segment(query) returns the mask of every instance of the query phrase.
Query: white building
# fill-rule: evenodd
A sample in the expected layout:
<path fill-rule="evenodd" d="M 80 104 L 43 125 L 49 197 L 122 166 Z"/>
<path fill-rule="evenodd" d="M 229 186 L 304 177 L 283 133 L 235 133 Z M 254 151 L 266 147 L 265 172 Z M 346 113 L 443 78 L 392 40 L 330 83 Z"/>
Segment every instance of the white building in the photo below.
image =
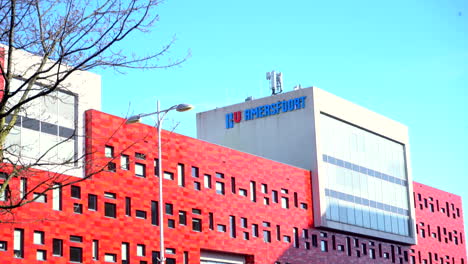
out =
<path fill-rule="evenodd" d="M 41 168 L 43 169 L 67 173 L 65 174 L 81 177 L 83 176 L 82 163 L 84 152 L 85 133 L 84 112 L 90 108 L 100 110 L 101 106 L 101 80 L 99 75 L 84 71 L 77 71 L 69 76 L 64 82 L 60 84 L 59 89 L 50 94 L 31 101 L 22 107 L 15 126 L 8 136 L 4 147 L 12 154 L 12 159 L 21 158 L 23 164 L 33 163 L 41 156 L 41 163 L 51 163 Z M 14 78 L 11 83 L 12 91 L 19 89 L 24 89 L 25 81 L 36 72 L 41 58 L 20 50 L 15 50 L 13 54 L 13 66 Z M 41 79 L 34 83 L 33 89 L 29 92 L 29 96 L 39 93 L 44 87 L 53 83 L 56 77 L 56 73 L 61 71 L 55 67 L 50 71 L 41 75 Z M 25 92 L 21 91 L 9 99 L 9 106 L 14 105 Z M 79 161 L 72 164 L 67 164 L 66 167 L 53 165 L 71 158 Z M 7 46 L 0 46 L 0 50 L 5 50 L 5 57 Z M 50 61 L 46 66 L 46 68 L 54 63 Z M 3 79 L 0 85 L 3 89 Z M 67 66 L 59 65 L 62 69 Z M 8 58 L 5 58 L 5 65 Z"/>
<path fill-rule="evenodd" d="M 314 202 L 314 222 L 316 227 L 328 228 L 415 245 L 416 241 L 414 226 L 415 218 L 413 203 L 409 196 L 413 193 L 409 154 L 408 127 L 317 88 L 311 87 L 215 109 L 197 114 L 197 138 L 274 160 L 311 170 Z"/>

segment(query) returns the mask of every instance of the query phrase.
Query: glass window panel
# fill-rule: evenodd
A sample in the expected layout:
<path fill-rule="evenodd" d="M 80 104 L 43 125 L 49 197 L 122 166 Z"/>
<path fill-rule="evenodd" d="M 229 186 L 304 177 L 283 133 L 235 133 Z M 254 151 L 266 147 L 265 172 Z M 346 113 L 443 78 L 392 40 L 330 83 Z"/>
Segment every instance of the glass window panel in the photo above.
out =
<path fill-rule="evenodd" d="M 72 95 L 62 92 L 59 91 L 57 95 L 58 99 L 59 113 L 58 118 L 58 122 L 60 126 L 62 126 L 70 128 L 74 128 L 75 126 L 75 97 Z"/>

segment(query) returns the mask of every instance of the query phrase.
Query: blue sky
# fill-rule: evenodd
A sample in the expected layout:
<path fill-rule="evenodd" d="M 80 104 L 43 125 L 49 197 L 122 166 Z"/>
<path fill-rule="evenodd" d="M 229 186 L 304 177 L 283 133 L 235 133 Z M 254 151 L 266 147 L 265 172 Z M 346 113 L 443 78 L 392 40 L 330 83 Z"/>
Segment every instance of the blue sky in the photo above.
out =
<path fill-rule="evenodd" d="M 155 99 L 160 99 L 163 108 L 179 103 L 190 103 L 196 106 L 195 111 L 184 113 L 171 112 L 165 124 L 167 130 L 179 121 L 176 132 L 196 137 L 195 113 L 243 101 L 248 96 L 258 98 L 270 95 L 265 75 L 267 71 L 275 70 L 283 72 L 285 90 L 289 91 L 297 84 L 307 87 L 313 85 L 409 126 L 413 178 L 419 182 L 461 195 L 464 199 L 465 227 L 468 209 L 468 42 L 468 0 L 365 1 L 259 0 L 254 1 L 170 0 L 163 3 L 158 11 L 161 19 L 150 33 L 132 35 L 122 46 L 128 53 L 145 54 L 160 48 L 175 36 L 177 40 L 166 59 L 170 61 L 184 56 L 190 51 L 191 57 L 181 66 L 163 70 L 129 71 L 122 75 L 109 69 L 101 70 L 103 89 L 102 93 L 103 111 L 120 116 L 155 111 Z"/>

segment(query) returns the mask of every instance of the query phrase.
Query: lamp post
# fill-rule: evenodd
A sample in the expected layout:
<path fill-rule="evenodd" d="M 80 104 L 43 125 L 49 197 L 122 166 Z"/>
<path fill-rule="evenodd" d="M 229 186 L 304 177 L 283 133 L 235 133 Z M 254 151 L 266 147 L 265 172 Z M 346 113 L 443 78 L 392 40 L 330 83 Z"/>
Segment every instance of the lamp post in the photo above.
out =
<path fill-rule="evenodd" d="M 163 187 L 162 162 L 161 130 L 162 124 L 167 113 L 172 110 L 175 110 L 179 112 L 189 111 L 189 110 L 193 109 L 193 106 L 189 104 L 181 104 L 175 105 L 169 108 L 164 110 L 160 110 L 160 104 L 158 99 L 157 102 L 157 111 L 151 113 L 141 114 L 134 116 L 129 117 L 126 121 L 126 124 L 138 123 L 142 117 L 150 116 L 157 114 L 157 120 L 156 127 L 157 125 L 158 143 L 158 164 L 159 186 L 159 213 L 161 221 L 160 222 L 160 263 L 165 263 L 166 261 L 165 257 L 164 234 L 164 216 Z"/>

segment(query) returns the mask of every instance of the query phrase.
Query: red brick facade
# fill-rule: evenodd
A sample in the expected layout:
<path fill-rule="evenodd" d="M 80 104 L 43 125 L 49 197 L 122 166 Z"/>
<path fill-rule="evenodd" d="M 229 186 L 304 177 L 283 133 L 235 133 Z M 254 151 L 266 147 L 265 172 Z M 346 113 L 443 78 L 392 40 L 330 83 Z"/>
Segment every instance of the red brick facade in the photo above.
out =
<path fill-rule="evenodd" d="M 151 254 L 159 250 L 159 225 L 164 224 L 166 245 L 170 252 L 165 256 L 179 263 L 199 263 L 201 250 L 221 251 L 244 255 L 249 263 L 273 264 L 328 263 L 412 263 L 437 263 L 466 264 L 465 241 L 460 197 L 414 182 L 418 231 L 418 245 L 412 247 L 346 234 L 314 229 L 310 172 L 305 170 L 212 144 L 163 130 L 163 169 L 165 173 L 164 188 L 164 196 L 166 208 L 163 224 L 154 210 L 158 200 L 158 179 L 155 175 L 154 163 L 157 156 L 156 130 L 143 124 L 125 125 L 123 119 L 90 109 L 86 114 L 86 120 L 88 172 L 94 172 L 110 163 L 106 170 L 95 175 L 90 179 L 74 185 L 62 188 L 62 211 L 52 211 L 52 193 L 45 203 L 32 203 L 16 211 L 13 223 L 1 223 L 0 243 L 4 242 L 6 249 L 0 252 L 0 263 L 45 263 L 36 260 L 38 250 L 45 254 L 47 263 L 70 263 L 70 248 L 82 248 L 82 263 L 102 263 L 106 254 L 116 256 L 116 263 L 122 263 L 122 244 L 128 245 L 128 263 L 155 263 Z M 24 255 L 22 259 L 14 258 L 13 247 L 13 234 L 15 229 L 24 231 Z M 63 241 L 63 256 L 53 256 L 53 239 Z M 33 239 L 35 230 L 41 232 L 45 241 L 35 244 Z M 93 240 L 98 242 L 97 260 L 93 260 L 92 251 Z M 129 166 L 122 165 L 121 155 L 129 156 Z M 145 170 L 139 177 L 135 175 L 135 166 Z M 146 252 L 143 256 L 137 256 L 137 245 Z M 92 197 L 97 198 L 97 210 L 93 209 Z M 105 152 L 107 146 L 113 157 L 106 157 Z M 424 238 L 420 236 L 422 228 L 426 229 Z M 430 204 L 434 204 L 434 212 L 430 211 Z M 115 204 L 116 216 L 112 215 Z"/>

